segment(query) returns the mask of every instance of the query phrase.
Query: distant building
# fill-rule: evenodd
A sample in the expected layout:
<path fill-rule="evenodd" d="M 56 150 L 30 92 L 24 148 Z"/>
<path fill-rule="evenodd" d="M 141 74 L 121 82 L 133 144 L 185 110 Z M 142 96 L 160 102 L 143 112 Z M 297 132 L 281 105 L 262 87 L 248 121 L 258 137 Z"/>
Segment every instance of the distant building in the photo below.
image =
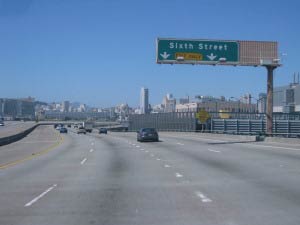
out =
<path fill-rule="evenodd" d="M 259 97 L 257 101 L 257 107 L 258 113 L 266 113 L 267 98 L 267 94 L 265 93 L 261 93 L 260 92 Z"/>
<path fill-rule="evenodd" d="M 176 108 L 176 99 L 172 97 L 174 96 L 171 94 L 167 94 L 163 99 L 163 103 L 162 103 L 164 107 L 164 112 L 175 112 Z"/>
<path fill-rule="evenodd" d="M 0 99 L 0 115 L 7 118 L 14 119 L 33 119 L 35 118 L 35 114 L 34 101 L 33 103 L 31 99 L 13 99 L 4 98 Z"/>
<path fill-rule="evenodd" d="M 69 112 L 70 110 L 70 102 L 68 101 L 63 101 L 62 104 L 62 112 Z"/>
<path fill-rule="evenodd" d="M 86 105 L 84 104 L 80 104 L 79 109 L 78 107 L 78 112 L 85 112 L 86 110 Z"/>
<path fill-rule="evenodd" d="M 239 101 L 206 101 L 204 102 L 194 102 L 186 104 L 177 104 L 176 107 L 176 112 L 197 112 L 201 110 L 204 110 L 208 112 L 218 112 L 222 111 L 236 113 L 240 112 L 241 113 L 255 113 L 256 111 L 256 105 L 254 104 L 246 104 Z"/>
<path fill-rule="evenodd" d="M 179 104 L 185 104 L 189 103 L 189 97 L 185 98 L 180 98 L 179 100 Z"/>
<path fill-rule="evenodd" d="M 140 99 L 140 113 L 143 114 L 148 114 L 149 112 L 149 92 L 148 88 L 143 87 L 141 88 Z"/>
<path fill-rule="evenodd" d="M 289 113 L 296 112 L 300 112 L 300 88 L 299 79 L 298 79 L 297 83 L 295 79 L 294 78 L 294 83 L 291 83 L 290 85 L 278 87 L 275 87 L 273 91 L 273 111 L 276 112 Z"/>
<path fill-rule="evenodd" d="M 153 106 L 152 112 L 150 113 L 163 113 L 164 111 L 164 105 L 163 104 L 160 104 Z"/>
<path fill-rule="evenodd" d="M 245 95 L 241 97 L 240 101 L 246 104 L 251 104 L 251 98 L 252 98 L 251 94 L 245 94 Z"/>

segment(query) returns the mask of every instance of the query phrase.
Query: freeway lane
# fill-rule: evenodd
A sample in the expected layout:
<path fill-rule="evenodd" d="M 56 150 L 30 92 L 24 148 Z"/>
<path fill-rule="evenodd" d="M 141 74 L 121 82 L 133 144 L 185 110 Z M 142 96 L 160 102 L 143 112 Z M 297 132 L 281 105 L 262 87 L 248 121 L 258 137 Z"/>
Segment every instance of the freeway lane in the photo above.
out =
<path fill-rule="evenodd" d="M 299 153 L 295 150 L 269 149 L 259 146 L 240 143 L 224 143 L 224 140 L 201 140 L 196 137 L 170 133 L 161 135 L 162 142 L 154 143 L 137 143 L 134 133 L 110 133 L 106 135 L 80 135 L 70 133 L 63 136 L 64 141 L 53 150 L 31 160 L 0 170 L 0 224 L 110 224 L 209 224 L 213 225 L 290 224 L 300 224 L 299 214 L 300 210 L 299 171 Z M 54 130 L 50 127 L 44 127 L 45 131 L 43 138 Z"/>
<path fill-rule="evenodd" d="M 29 122 L 11 121 L 4 121 L 5 125 L 6 126 L 0 126 L 0 138 L 5 137 L 12 135 L 14 135 L 23 131 L 27 129 L 28 129 L 36 124 L 35 122 L 27 121 Z"/>
<path fill-rule="evenodd" d="M 208 139 L 202 139 L 195 135 L 161 133 L 162 143 L 141 143 L 141 147 L 146 148 L 150 151 L 157 157 L 166 162 L 169 166 L 174 167 L 189 179 L 190 183 L 197 186 L 210 196 L 216 206 L 217 213 L 224 216 L 224 221 L 230 221 L 227 215 L 232 215 L 232 220 L 237 222 L 233 224 L 299 224 L 300 202 L 299 177 L 300 173 L 299 159 L 300 161 L 300 150 L 299 145 L 287 145 L 285 149 L 283 144 L 278 148 L 272 144 L 258 143 L 241 143 L 230 140 L 225 141 L 212 138 Z M 134 142 L 136 134 L 121 134 L 125 138 L 131 137 Z"/>
<path fill-rule="evenodd" d="M 46 151 L 48 151 L 57 146 L 61 142 L 61 138 L 58 134 L 58 132 L 54 130 L 49 128 L 49 126 L 39 126 L 25 138 L 16 143 L 12 143 L 6 146 L 0 146 L 0 168 L 5 168 L 9 166 L 23 161 L 28 160 Z"/>

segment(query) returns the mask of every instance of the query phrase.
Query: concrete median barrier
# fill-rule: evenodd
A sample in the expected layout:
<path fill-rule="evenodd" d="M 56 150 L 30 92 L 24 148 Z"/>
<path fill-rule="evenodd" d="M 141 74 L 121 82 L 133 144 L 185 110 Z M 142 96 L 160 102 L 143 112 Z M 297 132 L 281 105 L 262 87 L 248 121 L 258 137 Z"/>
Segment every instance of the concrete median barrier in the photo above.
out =
<path fill-rule="evenodd" d="M 33 126 L 28 129 L 25 130 L 16 134 L 5 137 L 0 138 L 0 146 L 6 145 L 17 141 L 25 137 L 34 130 L 37 126 L 41 125 L 43 124 L 37 124 Z"/>

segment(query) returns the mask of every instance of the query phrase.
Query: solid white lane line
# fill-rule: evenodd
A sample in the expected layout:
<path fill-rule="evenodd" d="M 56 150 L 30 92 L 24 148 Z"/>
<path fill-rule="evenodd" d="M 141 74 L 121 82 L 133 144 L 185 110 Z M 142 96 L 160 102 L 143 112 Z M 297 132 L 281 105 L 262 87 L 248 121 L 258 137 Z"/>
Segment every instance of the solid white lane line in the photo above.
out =
<path fill-rule="evenodd" d="M 210 149 L 208 149 L 208 151 L 217 153 L 221 153 L 221 151 Z"/>
<path fill-rule="evenodd" d="M 171 166 L 167 164 L 163 166 L 166 168 L 170 168 Z"/>
<path fill-rule="evenodd" d="M 196 192 L 195 192 L 198 198 L 199 197 L 200 198 L 202 202 L 207 203 L 212 202 L 212 200 L 207 197 L 199 191 L 198 191 Z"/>
<path fill-rule="evenodd" d="M 87 158 L 85 158 L 81 161 L 81 165 L 83 165 L 87 160 Z"/>
<path fill-rule="evenodd" d="M 94 150 L 95 149 L 90 149 L 91 154 Z"/>
<path fill-rule="evenodd" d="M 44 196 L 49 192 L 54 189 L 57 185 L 58 184 L 54 184 L 53 186 L 49 188 L 44 192 L 32 200 L 26 204 L 25 203 L 24 207 L 28 207 L 35 203 L 36 202 Z"/>
<path fill-rule="evenodd" d="M 242 144 L 254 146 L 259 147 L 269 148 L 284 149 L 295 151 L 300 151 L 300 149 L 293 148 L 287 147 L 278 146 L 264 145 L 256 144 L 242 143 Z"/>
<path fill-rule="evenodd" d="M 179 173 L 177 173 L 175 174 L 177 178 L 179 178 L 183 177 L 183 175 Z"/>

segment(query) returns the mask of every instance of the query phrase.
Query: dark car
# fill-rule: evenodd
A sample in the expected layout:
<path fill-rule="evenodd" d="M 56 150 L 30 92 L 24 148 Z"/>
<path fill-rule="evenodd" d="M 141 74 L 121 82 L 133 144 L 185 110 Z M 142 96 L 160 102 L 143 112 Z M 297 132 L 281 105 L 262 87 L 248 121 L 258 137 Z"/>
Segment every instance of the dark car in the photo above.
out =
<path fill-rule="evenodd" d="M 68 133 L 68 132 L 67 128 L 63 127 L 61 127 L 59 131 L 61 132 L 59 133 Z"/>
<path fill-rule="evenodd" d="M 141 141 L 139 142 L 146 141 L 157 141 L 157 142 L 159 141 L 159 137 L 157 132 L 156 129 L 152 128 L 144 128 L 140 129 L 137 133 L 137 141 Z"/>
<path fill-rule="evenodd" d="M 99 130 L 99 134 L 104 133 L 102 134 L 107 134 L 107 129 L 105 128 L 100 128 Z"/>

